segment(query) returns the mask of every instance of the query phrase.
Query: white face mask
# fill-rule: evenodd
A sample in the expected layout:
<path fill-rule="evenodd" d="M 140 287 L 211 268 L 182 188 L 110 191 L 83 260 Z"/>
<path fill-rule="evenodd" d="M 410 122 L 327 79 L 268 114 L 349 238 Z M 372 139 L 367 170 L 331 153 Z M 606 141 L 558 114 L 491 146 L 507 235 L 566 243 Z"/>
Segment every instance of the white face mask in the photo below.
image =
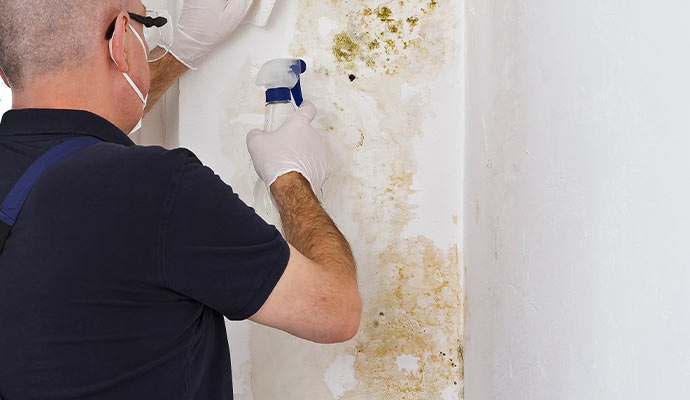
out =
<path fill-rule="evenodd" d="M 147 106 L 148 92 L 145 97 L 140 90 L 136 85 L 128 74 L 123 72 L 122 74 L 142 102 L 143 104 L 142 110 Z M 130 29 L 134 33 L 141 45 L 144 51 L 145 56 L 147 56 L 146 51 L 146 47 L 141 37 L 135 29 L 129 24 Z M 141 128 L 143 116 L 142 117 L 132 131 L 130 131 L 128 135 L 130 135 L 135 132 Z M 109 42 L 109 50 L 111 58 L 114 61 L 116 65 L 118 65 L 113 55 L 112 48 L 112 37 Z"/>

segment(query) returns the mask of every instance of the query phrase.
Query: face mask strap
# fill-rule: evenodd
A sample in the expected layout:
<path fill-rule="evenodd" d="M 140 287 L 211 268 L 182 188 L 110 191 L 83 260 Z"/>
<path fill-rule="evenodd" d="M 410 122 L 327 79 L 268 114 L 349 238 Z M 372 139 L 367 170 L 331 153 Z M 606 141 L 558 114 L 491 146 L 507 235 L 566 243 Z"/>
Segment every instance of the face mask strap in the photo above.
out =
<path fill-rule="evenodd" d="M 126 73 L 122 73 L 125 78 L 136 93 L 142 102 L 145 103 L 146 101 L 143 95 L 139 89 L 128 74 Z"/>
<path fill-rule="evenodd" d="M 128 24 L 128 25 L 137 38 L 141 45 L 148 60 L 148 54 L 146 50 L 146 46 L 143 41 L 141 37 L 138 33 L 131 25 L 132 24 Z"/>
<path fill-rule="evenodd" d="M 141 129 L 142 125 L 142 120 L 140 119 L 136 126 L 126 135 L 129 136 L 136 132 L 140 129 Z"/>

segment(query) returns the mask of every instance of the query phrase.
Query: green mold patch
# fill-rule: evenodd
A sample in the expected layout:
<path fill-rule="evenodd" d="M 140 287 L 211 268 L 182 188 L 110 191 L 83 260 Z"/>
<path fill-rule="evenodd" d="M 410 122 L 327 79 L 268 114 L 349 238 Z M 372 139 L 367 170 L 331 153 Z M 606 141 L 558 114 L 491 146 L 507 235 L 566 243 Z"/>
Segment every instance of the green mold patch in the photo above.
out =
<path fill-rule="evenodd" d="M 387 75 L 398 75 L 399 67 L 409 62 L 410 58 L 424 52 L 427 28 L 432 20 L 438 19 L 438 14 L 431 12 L 440 8 L 441 3 L 437 0 L 418 0 L 393 2 L 374 7 L 367 3 L 350 16 L 350 23 L 347 29 L 336 34 L 333 39 L 332 52 L 337 62 L 343 64 L 346 72 L 354 72 L 363 67 Z M 420 7 L 424 7 L 421 14 Z"/>
<path fill-rule="evenodd" d="M 398 33 L 402 31 L 402 20 L 395 20 L 387 23 L 388 29 L 389 32 L 394 33 Z"/>
<path fill-rule="evenodd" d="M 406 20 L 410 26 L 411 30 L 418 24 L 419 20 L 420 19 L 416 16 L 410 16 L 412 17 L 408 17 Z"/>
<path fill-rule="evenodd" d="M 393 21 L 393 19 L 391 19 L 392 14 L 392 10 L 389 8 L 385 6 L 380 6 L 382 7 L 378 7 L 375 11 L 376 15 L 381 21 L 386 22 Z"/>
<path fill-rule="evenodd" d="M 396 47 L 396 45 L 394 41 L 390 39 L 389 39 L 385 41 L 386 45 L 385 44 L 385 48 L 388 52 L 388 50 L 394 50 Z"/>
<path fill-rule="evenodd" d="M 337 34 L 334 38 L 334 42 L 332 50 L 334 55 L 339 62 L 353 62 L 356 58 L 359 51 L 359 45 L 351 39 L 349 35 L 345 31 Z"/>

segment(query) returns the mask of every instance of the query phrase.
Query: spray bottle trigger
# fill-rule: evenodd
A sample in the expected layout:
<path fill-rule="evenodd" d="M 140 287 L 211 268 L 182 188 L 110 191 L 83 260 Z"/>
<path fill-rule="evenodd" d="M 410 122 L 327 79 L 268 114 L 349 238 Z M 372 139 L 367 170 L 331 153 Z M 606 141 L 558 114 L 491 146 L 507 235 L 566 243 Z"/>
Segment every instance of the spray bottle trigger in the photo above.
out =
<path fill-rule="evenodd" d="M 300 82 L 299 79 L 295 86 L 291 89 L 292 96 L 297 107 L 300 107 L 303 102 L 303 97 L 302 95 Z"/>
<path fill-rule="evenodd" d="M 297 78 L 297 82 L 291 90 L 292 96 L 294 100 L 297 107 L 300 107 L 303 102 L 303 98 L 301 88 L 301 76 L 306 70 L 306 64 L 303 60 L 299 60 L 299 65 L 293 65 L 290 67 L 292 72 L 294 73 Z"/>

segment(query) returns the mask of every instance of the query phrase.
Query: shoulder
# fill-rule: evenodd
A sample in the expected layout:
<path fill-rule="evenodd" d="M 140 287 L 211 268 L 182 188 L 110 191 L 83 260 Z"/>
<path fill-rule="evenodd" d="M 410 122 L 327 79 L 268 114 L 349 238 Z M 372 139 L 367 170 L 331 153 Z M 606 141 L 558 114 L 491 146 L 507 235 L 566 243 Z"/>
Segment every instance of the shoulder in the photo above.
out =
<path fill-rule="evenodd" d="M 94 161 L 105 163 L 121 163 L 126 162 L 128 167 L 132 167 L 146 165 L 150 168 L 179 168 L 190 160 L 199 160 L 191 150 L 185 148 L 167 149 L 160 146 L 135 146 L 127 147 L 110 143 L 99 143 L 91 147 L 93 148 L 84 154 L 85 158 L 90 158 Z"/>
<path fill-rule="evenodd" d="M 74 154 L 64 166 L 73 174 L 78 174 L 78 171 L 86 171 L 91 175 L 107 174 L 113 178 L 122 177 L 139 180 L 154 179 L 168 179 L 176 175 L 180 175 L 185 167 L 190 164 L 202 164 L 191 150 L 184 148 L 168 149 L 158 146 L 134 146 L 128 147 L 111 143 L 97 143 L 84 151 Z"/>
<path fill-rule="evenodd" d="M 73 154 L 46 172 L 48 186 L 59 185 L 63 187 L 77 187 L 80 192 L 88 189 L 110 194 L 115 198 L 123 198 L 145 202 L 148 196 L 149 200 L 157 201 L 161 200 L 160 196 L 170 196 L 180 181 L 186 166 L 190 164 L 202 164 L 192 151 L 182 148 L 169 150 L 159 146 L 134 146 L 128 147 L 116 144 L 103 142 L 95 144 Z"/>

